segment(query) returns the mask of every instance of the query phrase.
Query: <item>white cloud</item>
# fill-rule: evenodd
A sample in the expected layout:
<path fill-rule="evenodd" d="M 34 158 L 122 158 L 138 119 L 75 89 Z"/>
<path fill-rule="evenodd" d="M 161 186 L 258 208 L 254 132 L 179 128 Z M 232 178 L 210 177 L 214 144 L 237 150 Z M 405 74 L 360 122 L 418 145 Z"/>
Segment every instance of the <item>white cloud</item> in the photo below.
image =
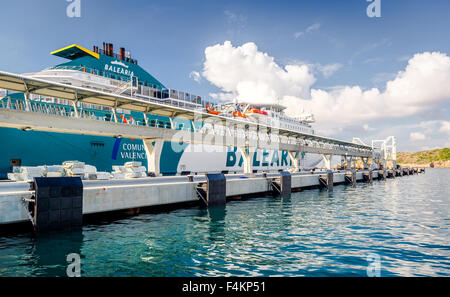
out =
<path fill-rule="evenodd" d="M 301 31 L 294 33 L 294 37 L 297 39 L 304 35 L 312 32 L 316 30 L 320 29 L 321 25 L 320 23 L 315 23 L 309 26 L 303 31 Z"/>
<path fill-rule="evenodd" d="M 425 138 L 427 138 L 425 134 L 420 132 L 414 132 L 410 133 L 410 140 L 413 141 L 422 141 L 427 139 Z"/>
<path fill-rule="evenodd" d="M 425 112 L 432 113 L 438 111 L 441 105 L 450 101 L 450 59 L 446 54 L 438 52 L 427 52 L 416 54 L 410 59 L 406 68 L 385 84 L 385 91 L 375 88 L 365 90 L 358 86 L 341 86 L 325 90 L 311 88 L 316 80 L 313 66 L 305 64 L 287 65 L 283 67 L 277 64 L 274 59 L 266 53 L 261 52 L 254 43 L 247 43 L 241 46 L 235 47 L 228 41 L 223 44 L 219 44 L 206 48 L 205 53 L 206 58 L 202 76 L 229 95 L 234 93 L 239 101 L 258 103 L 275 103 L 280 102 L 287 107 L 286 112 L 291 115 L 295 115 L 304 110 L 314 112 L 317 122 L 317 128 L 324 130 L 352 125 L 358 125 L 385 118 L 395 118 L 408 117 L 421 114 Z"/>
<path fill-rule="evenodd" d="M 331 91 L 326 91 L 318 89 L 312 89 L 310 98 L 288 97 L 283 98 L 285 103 L 293 115 L 300 110 L 296 106 L 301 106 L 314 112 L 318 121 L 322 123 L 343 124 L 348 124 L 385 118 L 403 117 L 416 115 L 426 111 L 432 111 L 445 102 L 450 102 L 450 59 L 446 54 L 425 52 L 421 54 L 416 54 L 410 61 L 405 70 L 398 73 L 395 78 L 386 83 L 386 90 L 382 92 L 376 88 L 365 90 L 358 86 L 347 86 Z"/>
<path fill-rule="evenodd" d="M 331 64 L 323 65 L 318 64 L 318 68 L 319 70 L 325 78 L 329 78 L 331 76 L 341 68 L 342 68 L 343 65 L 339 63 L 335 63 Z"/>
<path fill-rule="evenodd" d="M 189 75 L 189 77 L 198 83 L 200 83 L 201 79 L 201 75 L 200 73 L 196 71 L 192 71 Z"/>
<path fill-rule="evenodd" d="M 319 63 L 310 63 L 310 62 L 293 59 L 285 59 L 284 63 L 290 65 L 296 65 L 301 66 L 305 65 L 309 67 L 310 72 L 313 74 L 321 74 L 323 77 L 328 78 L 331 76 L 343 67 L 344 66 L 340 63 L 332 63 L 323 65 Z"/>
<path fill-rule="evenodd" d="M 446 121 L 442 121 L 441 123 L 442 125 L 439 131 L 450 135 L 450 122 Z"/>
<path fill-rule="evenodd" d="M 234 47 L 228 40 L 224 44 L 220 44 L 206 48 L 205 53 L 206 58 L 202 75 L 209 81 L 227 93 L 235 93 L 238 100 L 243 101 L 257 103 L 273 103 L 287 96 L 305 97 L 309 95 L 310 88 L 315 81 L 314 76 L 307 65 L 289 65 L 281 67 L 267 54 L 259 51 L 257 47 L 254 43 L 247 43 L 238 47 Z"/>

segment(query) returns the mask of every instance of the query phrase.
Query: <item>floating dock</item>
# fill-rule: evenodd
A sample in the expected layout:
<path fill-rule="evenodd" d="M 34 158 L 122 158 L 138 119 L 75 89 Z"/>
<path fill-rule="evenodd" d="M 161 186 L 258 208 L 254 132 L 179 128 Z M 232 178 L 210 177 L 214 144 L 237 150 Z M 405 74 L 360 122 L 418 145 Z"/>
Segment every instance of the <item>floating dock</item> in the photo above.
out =
<path fill-rule="evenodd" d="M 213 174 L 190 176 L 160 177 L 153 177 L 128 180 L 100 180 L 96 181 L 82 180 L 78 177 L 35 178 L 34 182 L 0 182 L 0 225 L 6 225 L 29 222 L 37 231 L 43 231 L 78 226 L 82 225 L 82 216 L 94 214 L 122 211 L 127 212 L 142 208 L 192 202 L 207 206 L 225 204 L 227 199 L 239 198 L 250 196 L 272 194 L 276 196 L 285 196 L 297 191 L 314 188 L 323 188 L 331 192 L 334 185 L 345 184 L 353 187 L 358 182 L 369 182 L 424 172 L 424 169 L 402 168 L 394 170 L 357 170 L 306 172 L 291 173 L 287 172 L 253 174 L 253 176 Z"/>

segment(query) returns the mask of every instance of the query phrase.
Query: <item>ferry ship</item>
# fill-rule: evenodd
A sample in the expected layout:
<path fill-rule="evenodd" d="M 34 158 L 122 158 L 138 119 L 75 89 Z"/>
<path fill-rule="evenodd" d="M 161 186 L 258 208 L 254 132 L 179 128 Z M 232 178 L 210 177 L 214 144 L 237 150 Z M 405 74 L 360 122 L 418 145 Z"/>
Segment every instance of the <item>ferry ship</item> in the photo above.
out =
<path fill-rule="evenodd" d="M 229 117 L 238 117 L 244 120 L 260 123 L 273 127 L 285 128 L 314 135 L 312 125 L 314 119 L 312 115 L 304 113 L 295 118 L 289 117 L 284 113 L 284 107 L 277 104 L 260 105 L 237 101 L 226 103 L 206 101 L 202 97 L 168 88 L 148 72 L 144 70 L 125 48 L 120 48 L 119 53 L 115 53 L 113 44 L 103 43 L 102 49 L 96 46 L 89 50 L 76 44 L 55 51 L 50 54 L 69 60 L 67 62 L 35 73 L 24 73 L 25 76 L 128 96 L 186 108 Z M 111 171 L 113 165 L 122 165 L 126 162 L 137 161 L 147 164 L 143 140 L 34 131 L 25 131 L 8 128 L 0 128 L 0 178 L 5 179 L 15 166 L 57 165 L 69 160 L 78 160 L 94 166 L 101 171 Z M 243 160 L 239 151 L 235 146 L 226 148 L 216 146 L 181 144 L 182 148 L 173 149 L 170 143 L 166 141 L 162 152 L 160 170 L 163 175 L 192 174 L 209 172 L 237 173 L 242 172 Z M 143 113 L 118 108 L 114 114 L 112 108 L 79 102 L 75 103 L 60 99 L 34 95 L 30 95 L 30 102 L 37 110 L 69 110 L 74 113 L 73 104 L 77 104 L 77 109 L 83 116 L 110 121 L 117 120 L 123 123 L 133 125 L 149 125 L 162 128 L 193 130 L 192 123 L 181 119 L 171 119 L 149 113 L 146 120 Z M 253 165 L 254 171 L 277 171 L 289 168 L 292 164 L 287 152 L 259 150 L 254 154 Z M 25 105 L 25 94 L 0 90 L 0 105 Z M 300 166 L 304 168 L 313 168 L 322 160 L 318 155 L 301 154 Z"/>

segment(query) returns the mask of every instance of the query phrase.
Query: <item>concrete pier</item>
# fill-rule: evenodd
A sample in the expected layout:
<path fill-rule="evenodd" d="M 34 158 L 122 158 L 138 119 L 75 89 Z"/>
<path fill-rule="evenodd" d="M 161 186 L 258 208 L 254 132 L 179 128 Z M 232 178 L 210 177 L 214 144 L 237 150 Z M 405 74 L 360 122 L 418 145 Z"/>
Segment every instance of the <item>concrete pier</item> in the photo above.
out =
<path fill-rule="evenodd" d="M 147 207 L 175 204 L 187 202 L 196 202 L 204 204 L 199 197 L 197 190 L 199 186 L 205 185 L 206 201 L 210 204 L 223 204 L 228 199 L 235 197 L 244 197 L 248 195 L 263 195 L 273 193 L 273 181 L 279 184 L 282 195 L 289 194 L 293 191 L 299 191 L 314 188 L 324 188 L 332 192 L 334 186 L 341 184 L 350 184 L 386 178 L 386 170 L 335 171 L 330 170 L 312 173 L 308 172 L 288 173 L 256 173 L 249 177 L 243 174 L 204 176 L 153 177 L 130 180 L 114 180 L 82 181 L 82 200 L 76 205 L 82 205 L 82 214 L 84 215 L 117 211 L 124 211 Z M 37 191 L 33 190 L 28 182 L 0 182 L 0 225 L 4 225 L 23 222 L 31 222 L 36 214 L 30 206 L 35 200 Z M 66 218 L 60 217 L 60 222 L 67 222 Z"/>

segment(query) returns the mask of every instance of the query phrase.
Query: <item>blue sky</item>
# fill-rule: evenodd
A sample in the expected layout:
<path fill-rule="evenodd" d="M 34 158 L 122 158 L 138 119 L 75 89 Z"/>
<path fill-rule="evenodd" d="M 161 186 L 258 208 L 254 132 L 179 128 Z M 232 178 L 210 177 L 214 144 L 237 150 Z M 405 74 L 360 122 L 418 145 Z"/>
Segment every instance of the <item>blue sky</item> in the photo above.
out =
<path fill-rule="evenodd" d="M 413 54 L 436 51 L 450 55 L 450 41 L 448 37 L 450 1 L 390 0 L 381 0 L 381 18 L 370 18 L 365 14 L 369 3 L 364 0 L 328 1 L 307 0 L 287 1 L 155 1 L 81 0 L 81 18 L 68 18 L 66 14 L 67 0 L 17 0 L 2 2 L 0 6 L 2 13 L 0 60 L 0 69 L 16 73 L 36 71 L 63 62 L 63 60 L 49 55 L 50 51 L 75 43 L 90 48 L 105 41 L 126 47 L 144 68 L 169 87 L 188 91 L 205 96 L 222 91 L 203 77 L 199 84 L 190 77 L 192 70 L 202 74 L 206 48 L 229 40 L 236 47 L 249 42 L 256 43 L 259 51 L 267 53 L 279 65 L 304 63 L 314 65 L 340 65 L 329 77 L 316 73 L 313 88 L 328 90 L 343 85 L 357 85 L 364 89 L 376 87 L 383 91 L 388 80 L 394 79 L 397 73 L 405 69 Z M 398 134 L 400 150 L 416 150 L 436 147 L 449 146 L 448 134 L 437 132 L 439 125 L 430 121 L 450 121 L 450 100 L 445 100 L 436 108 L 426 113 L 417 113 L 412 116 L 387 118 L 347 126 L 336 132 L 335 137 L 350 138 L 355 135 L 369 139 Z M 410 133 L 428 133 L 426 139 L 419 140 Z M 363 125 L 368 125 L 371 129 L 362 129 Z"/>

